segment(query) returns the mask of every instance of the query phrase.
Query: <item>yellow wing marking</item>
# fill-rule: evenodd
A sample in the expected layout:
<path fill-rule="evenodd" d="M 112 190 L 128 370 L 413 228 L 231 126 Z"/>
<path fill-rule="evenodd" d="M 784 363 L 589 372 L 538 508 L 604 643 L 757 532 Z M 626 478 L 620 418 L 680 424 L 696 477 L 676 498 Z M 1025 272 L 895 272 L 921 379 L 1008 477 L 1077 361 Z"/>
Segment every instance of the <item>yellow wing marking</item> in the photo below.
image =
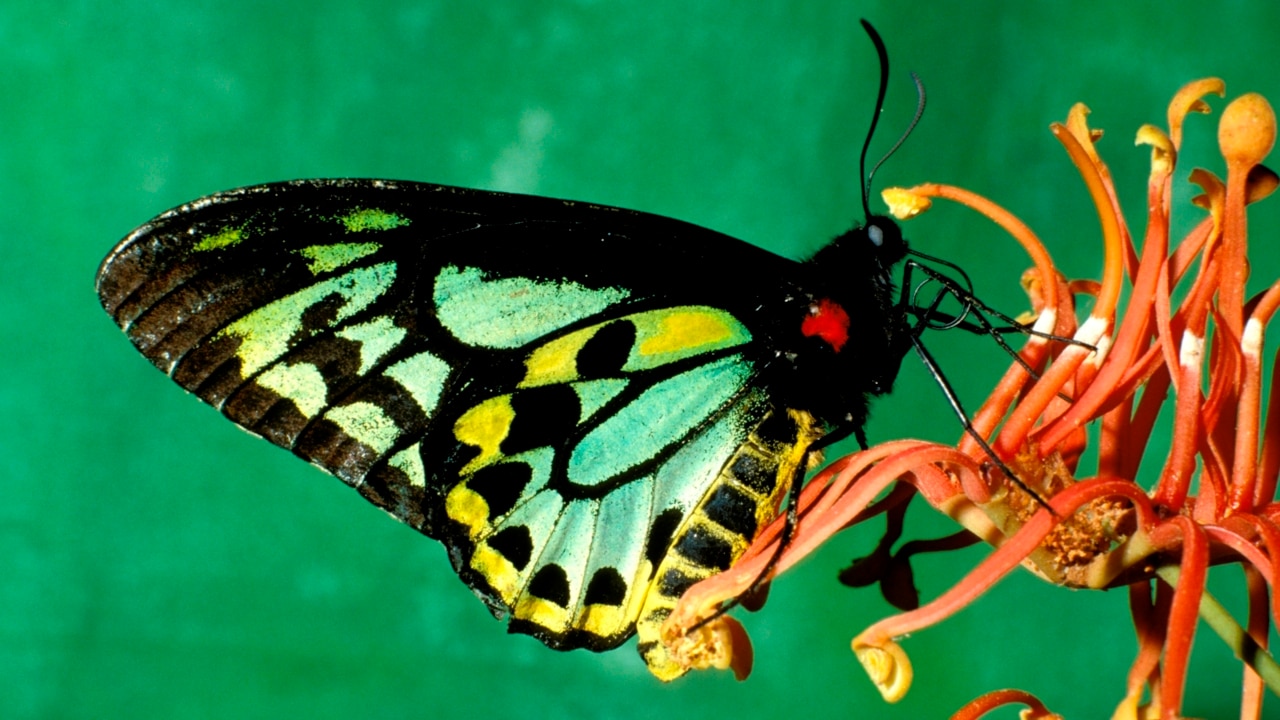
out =
<path fill-rule="evenodd" d="M 511 405 L 509 395 L 504 395 L 483 401 L 463 414 L 455 424 L 454 435 L 458 441 L 480 448 L 480 454 L 459 471 L 461 475 L 469 475 L 489 464 L 500 455 L 499 445 L 507 436 L 514 417 L 514 409 Z"/>
<path fill-rule="evenodd" d="M 499 553 L 486 545 L 480 544 L 476 548 L 471 560 L 471 567 L 481 573 L 500 597 L 504 603 L 510 606 L 520 588 L 520 580 L 519 573 L 511 562 Z"/>
<path fill-rule="evenodd" d="M 584 607 L 580 618 L 576 625 L 586 631 L 601 637 L 609 637 L 618 633 L 622 627 L 626 625 L 633 616 L 625 607 L 601 604 L 591 604 Z M 633 597 L 639 593 L 628 593 Z"/>
<path fill-rule="evenodd" d="M 447 495 L 445 507 L 447 513 L 450 518 L 466 526 L 470 537 L 474 539 L 484 530 L 488 527 L 489 507 L 483 497 L 466 487 L 465 483 L 455 486 Z"/>
<path fill-rule="evenodd" d="M 658 323 L 658 330 L 639 343 L 638 351 L 641 356 L 655 356 L 708 346 L 717 346 L 733 336 L 735 330 L 726 321 L 728 317 L 700 308 L 680 308 L 662 312 L 656 319 Z"/>
<path fill-rule="evenodd" d="M 574 332 L 540 346 L 530 353 L 525 362 L 527 371 L 524 380 L 520 383 L 520 387 L 530 387 L 575 381 L 578 377 L 576 366 L 576 358 L 578 353 L 590 338 L 596 334 L 604 324 Z"/>
<path fill-rule="evenodd" d="M 515 617 L 532 622 L 539 626 L 557 632 L 563 632 L 567 629 L 570 617 L 567 610 L 545 599 L 524 593 L 518 600 L 513 612 Z"/>

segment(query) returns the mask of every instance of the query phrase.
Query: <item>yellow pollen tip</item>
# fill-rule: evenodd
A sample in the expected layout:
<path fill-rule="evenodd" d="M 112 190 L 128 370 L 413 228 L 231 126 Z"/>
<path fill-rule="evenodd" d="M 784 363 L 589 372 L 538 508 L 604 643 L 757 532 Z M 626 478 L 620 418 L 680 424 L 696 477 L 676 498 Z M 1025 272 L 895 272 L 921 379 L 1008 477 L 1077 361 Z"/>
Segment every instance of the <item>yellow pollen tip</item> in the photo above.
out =
<path fill-rule="evenodd" d="M 881 191 L 882 198 L 889 207 L 889 212 L 896 218 L 900 220 L 907 220 L 929 209 L 932 203 L 928 197 L 914 193 L 909 190 L 902 188 L 892 187 Z"/>

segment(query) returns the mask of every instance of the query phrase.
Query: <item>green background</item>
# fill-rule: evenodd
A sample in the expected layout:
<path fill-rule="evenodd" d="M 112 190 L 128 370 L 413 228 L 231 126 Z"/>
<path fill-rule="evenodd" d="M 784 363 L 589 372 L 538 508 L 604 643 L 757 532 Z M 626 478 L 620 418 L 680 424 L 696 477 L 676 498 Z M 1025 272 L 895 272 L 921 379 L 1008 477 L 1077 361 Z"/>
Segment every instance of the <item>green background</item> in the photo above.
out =
<path fill-rule="evenodd" d="M 9 336 L 0 363 L 0 716 L 7 718 L 440 717 L 942 717 L 981 692 L 1010 685 L 1032 691 L 1072 719 L 1106 717 L 1119 699 L 1134 647 L 1124 594 L 1059 591 L 1019 573 L 956 618 L 905 641 L 917 669 L 915 689 L 899 706 L 885 706 L 848 650 L 848 638 L 891 611 L 875 591 L 840 588 L 833 573 L 875 541 L 875 527 L 847 533 L 776 584 L 765 611 L 746 619 L 757 649 L 757 670 L 746 684 L 712 672 L 663 686 L 649 677 L 634 651 L 553 653 L 527 637 L 509 637 L 451 572 L 442 548 L 393 522 L 333 479 L 239 431 L 156 373 L 100 311 L 92 287 L 97 262 L 123 234 L 162 210 L 219 189 L 313 175 L 389 177 L 543 194 L 636 208 L 696 222 L 797 257 L 859 219 L 856 159 L 874 98 L 875 57 L 856 20 L 868 16 L 884 35 L 896 65 L 879 148 L 886 148 L 915 108 L 908 68 L 921 74 L 931 95 L 924 122 L 875 183 L 953 182 L 992 196 L 1036 227 L 1070 274 L 1097 276 L 1097 221 L 1075 173 L 1045 128 L 1078 100 L 1088 101 L 1132 220 L 1140 221 L 1148 151 L 1130 144 L 1139 123 L 1162 123 L 1168 98 L 1185 80 L 1219 74 L 1233 94 L 1253 89 L 1280 99 L 1280 11 L 1275 3 L 1075 3 L 703 2 L 264 2 L 123 0 L 0 4 L 0 304 Z M 1026 262 L 996 230 L 957 208 L 944 208 L 906 227 L 915 247 L 966 266 L 984 298 L 1015 312 L 1026 306 L 1016 281 Z M 897 393 L 879 402 L 869 436 L 955 439 L 956 423 L 916 362 L 906 361 Z M 1238 705 L 1239 667 L 1207 632 L 1196 647 L 1187 714 L 1228 718 Z M 930 342 L 972 407 L 1006 361 L 983 339 L 931 337 Z M 1255 286 L 1280 275 L 1278 203 L 1253 212 Z M 920 561 L 917 581 L 927 598 L 945 589 L 986 552 L 975 550 Z M 1181 177 L 1197 162 L 1216 169 L 1213 120 L 1193 119 Z M 1239 610 L 1239 571 L 1225 567 L 1219 591 Z M 950 529 L 924 511 L 912 516 L 924 535 Z"/>

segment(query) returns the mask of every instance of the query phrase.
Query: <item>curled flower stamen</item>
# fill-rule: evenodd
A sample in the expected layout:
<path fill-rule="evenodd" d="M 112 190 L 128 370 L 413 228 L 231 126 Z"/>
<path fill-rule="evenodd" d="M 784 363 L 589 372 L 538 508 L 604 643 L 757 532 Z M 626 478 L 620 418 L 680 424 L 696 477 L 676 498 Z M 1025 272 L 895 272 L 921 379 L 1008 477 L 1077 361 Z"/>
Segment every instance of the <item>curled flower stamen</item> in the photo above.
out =
<path fill-rule="evenodd" d="M 909 658 L 899 645 L 891 640 L 884 640 L 874 646 L 856 639 L 852 643 L 853 651 L 874 684 L 887 702 L 896 703 L 905 696 L 910 687 L 913 674 Z"/>

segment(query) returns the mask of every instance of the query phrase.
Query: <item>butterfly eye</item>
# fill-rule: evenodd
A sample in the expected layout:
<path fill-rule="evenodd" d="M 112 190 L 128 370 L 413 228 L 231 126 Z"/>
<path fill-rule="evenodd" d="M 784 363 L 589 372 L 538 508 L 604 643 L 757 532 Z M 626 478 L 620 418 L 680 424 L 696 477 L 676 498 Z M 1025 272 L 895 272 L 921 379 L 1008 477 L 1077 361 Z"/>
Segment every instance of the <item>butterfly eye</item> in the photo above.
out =
<path fill-rule="evenodd" d="M 867 228 L 867 236 L 875 247 L 882 247 L 884 240 L 884 234 L 882 229 L 876 225 L 869 225 Z"/>

